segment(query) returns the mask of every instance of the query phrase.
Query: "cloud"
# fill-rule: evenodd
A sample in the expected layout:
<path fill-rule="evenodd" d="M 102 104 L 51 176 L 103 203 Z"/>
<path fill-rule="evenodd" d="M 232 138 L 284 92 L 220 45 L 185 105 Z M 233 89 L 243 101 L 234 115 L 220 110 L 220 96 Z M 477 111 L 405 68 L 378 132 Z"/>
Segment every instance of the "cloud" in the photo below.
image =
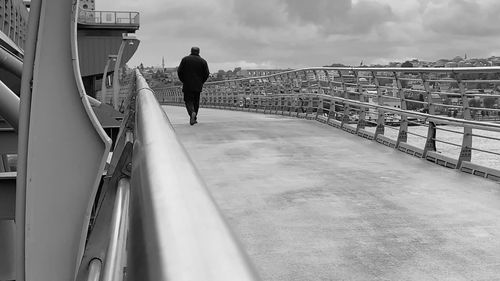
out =
<path fill-rule="evenodd" d="M 496 0 L 301 0 L 137 0 L 121 0 L 119 6 L 112 0 L 98 0 L 98 10 L 138 10 L 141 14 L 141 26 L 136 36 L 142 41 L 138 51 L 130 63 L 137 66 L 141 61 L 146 65 L 159 65 L 164 55 L 168 66 L 176 66 L 192 45 L 198 45 L 214 72 L 220 67 L 231 69 L 240 66 L 255 66 L 288 68 L 326 65 L 336 62 L 357 65 L 362 60 L 366 63 L 386 61 L 399 61 L 411 58 L 434 60 L 468 53 L 469 57 L 486 57 L 500 49 L 500 25 L 496 24 L 500 10 L 500 1 Z"/>
<path fill-rule="evenodd" d="M 289 0 L 287 1 L 283 1 L 290 16 L 301 21 L 319 24 L 323 24 L 329 22 L 333 19 L 340 18 L 344 18 L 346 13 L 352 9 L 352 5 L 351 0 L 315 0 L 311 1 L 295 0 Z"/>
<path fill-rule="evenodd" d="M 235 0 L 233 3 L 233 10 L 235 14 L 235 21 L 245 26 L 256 28 L 263 28 L 268 29 L 286 24 L 284 5 L 278 0 L 254 1 L 249 1 Z"/>
<path fill-rule="evenodd" d="M 427 2 L 422 16 L 424 19 L 424 27 L 429 30 L 441 34 L 462 36 L 473 37 L 496 36 L 500 35 L 500 27 L 497 23 L 500 13 L 500 3 L 496 2 L 473 0 L 445 0 L 437 1 L 436 0 Z"/>
<path fill-rule="evenodd" d="M 289 0 L 285 2 L 290 17 L 304 23 L 311 23 L 319 26 L 322 32 L 328 34 L 364 34 L 368 33 L 378 26 L 387 22 L 393 21 L 397 18 L 393 13 L 390 6 L 373 1 L 359 1 L 353 4 L 352 0 L 317 0 L 313 1 Z"/>

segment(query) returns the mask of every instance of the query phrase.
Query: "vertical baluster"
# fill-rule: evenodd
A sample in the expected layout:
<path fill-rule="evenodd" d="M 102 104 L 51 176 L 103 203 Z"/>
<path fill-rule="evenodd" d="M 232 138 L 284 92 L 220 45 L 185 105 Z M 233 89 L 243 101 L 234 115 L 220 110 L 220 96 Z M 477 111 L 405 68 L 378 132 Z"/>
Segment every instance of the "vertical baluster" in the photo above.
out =
<path fill-rule="evenodd" d="M 456 168 L 460 169 L 463 161 L 472 161 L 472 128 L 464 125 L 464 130 L 461 150 Z M 462 80 L 461 74 L 456 74 L 456 78 L 455 78 L 458 83 L 461 95 L 463 110 L 463 118 L 466 120 L 472 120 L 471 111 L 469 107 L 469 101 L 466 95 L 466 88 L 465 84 Z"/>
<path fill-rule="evenodd" d="M 276 93 L 274 91 L 274 87 L 273 83 L 274 79 L 271 75 L 269 78 L 269 83 L 271 95 L 270 94 L 269 105 L 269 114 L 272 114 L 274 107 L 274 101 Z"/>
<path fill-rule="evenodd" d="M 386 113 L 381 109 L 379 107 L 378 112 L 377 125 L 375 133 L 374 140 L 377 140 L 377 136 L 380 135 L 384 135 L 385 129 L 385 117 L 384 113 Z M 378 105 L 384 105 L 383 98 L 383 93 L 381 88 L 380 87 L 380 82 L 374 71 L 372 71 L 372 77 L 373 77 L 377 92 L 377 101 Z"/>
<path fill-rule="evenodd" d="M 340 70 L 339 73 L 341 82 L 342 94 L 342 95 L 344 99 L 348 99 L 348 95 L 347 88 L 344 75 L 343 74 Z M 345 122 L 345 117 L 347 105 L 343 103 L 342 104 L 344 107 L 343 115 L 341 119 L 341 123 L 340 127 L 341 129 L 344 128 Z M 335 112 L 337 116 L 337 114 L 339 113 Z"/>
<path fill-rule="evenodd" d="M 317 108 L 316 115 L 315 119 L 318 120 L 319 114 L 323 112 L 323 99 L 321 96 L 320 97 L 322 88 L 321 85 L 322 79 L 319 79 L 323 76 L 317 75 L 318 79 L 318 93 L 317 95 L 318 99 L 318 103 Z M 323 73 L 324 76 L 325 74 L 325 70 L 318 70 L 319 73 Z"/>
<path fill-rule="evenodd" d="M 277 77 L 278 83 L 278 105 L 276 113 L 277 115 L 280 111 L 282 115 L 283 114 L 283 110 L 284 96 L 283 97 L 284 92 L 285 92 L 283 83 L 283 79 L 282 75 L 278 75 Z"/>
<path fill-rule="evenodd" d="M 271 88 L 271 92 L 272 92 L 271 96 L 270 101 L 271 102 L 269 106 L 269 113 L 272 114 L 274 109 L 275 109 L 276 101 L 276 91 L 275 93 L 276 80 L 273 75 L 270 78 L 269 76 L 269 81 L 271 84 L 270 83 Z"/>
<path fill-rule="evenodd" d="M 247 79 L 246 81 L 242 81 L 238 83 L 239 88 L 239 92 L 245 99 L 245 107 L 243 108 L 247 108 L 247 111 L 250 111 L 251 103 L 251 94 L 249 90 L 247 93 L 247 89 L 250 90 L 250 83 Z"/>
<path fill-rule="evenodd" d="M 358 134 L 360 130 L 365 129 L 365 108 L 363 107 L 364 108 L 359 108 L 358 115 L 358 121 L 356 129 L 356 134 Z M 365 102 L 365 96 L 363 91 L 363 87 L 360 82 L 359 71 L 355 72 L 355 77 L 357 85 L 357 90 L 359 94 L 359 101 L 363 103 Z"/>
<path fill-rule="evenodd" d="M 408 118 L 406 115 L 402 115 L 401 118 L 400 125 L 400 129 L 398 135 L 398 137 L 396 143 L 396 148 L 398 148 L 400 144 L 401 143 L 405 143 L 407 142 L 408 134 L 407 135 L 408 129 Z M 401 109 L 406 111 L 407 109 L 407 104 L 402 87 L 402 84 L 398 74 L 395 70 L 393 73 L 394 77 L 394 81 L 396 85 L 397 89 L 397 93 L 400 99 L 401 105 Z"/>
<path fill-rule="evenodd" d="M 278 75 L 273 76 L 273 77 L 275 81 L 275 86 L 276 92 L 274 102 L 274 114 L 278 114 L 278 113 L 280 106 L 280 98 L 281 100 L 280 93 L 280 86 L 279 75 Z"/>
<path fill-rule="evenodd" d="M 283 115 L 288 115 L 289 117 L 289 113 L 291 109 L 290 107 L 291 103 L 290 102 L 291 100 L 292 90 L 291 86 L 289 73 L 287 73 L 284 75 L 285 83 L 285 107 L 283 108 L 287 109 L 283 111 Z"/>
<path fill-rule="evenodd" d="M 430 151 L 436 151 L 436 139 L 437 135 L 436 124 L 430 120 L 429 123 L 426 143 L 424 149 L 423 157 L 426 158 L 427 153 Z M 427 77 L 424 73 L 420 73 L 420 77 L 424 86 L 426 93 L 426 102 L 425 107 L 429 115 L 435 115 L 435 107 L 432 103 L 432 95 Z"/>
<path fill-rule="evenodd" d="M 294 89 L 293 98 L 293 105 L 295 116 L 298 116 L 298 96 L 300 95 L 301 87 L 301 79 L 299 73 L 300 72 L 294 72 L 293 77 L 294 75 L 294 80 L 293 82 L 298 90 L 298 94 L 297 92 L 296 94 Z M 291 111 L 290 113 L 290 117 L 292 115 Z"/>

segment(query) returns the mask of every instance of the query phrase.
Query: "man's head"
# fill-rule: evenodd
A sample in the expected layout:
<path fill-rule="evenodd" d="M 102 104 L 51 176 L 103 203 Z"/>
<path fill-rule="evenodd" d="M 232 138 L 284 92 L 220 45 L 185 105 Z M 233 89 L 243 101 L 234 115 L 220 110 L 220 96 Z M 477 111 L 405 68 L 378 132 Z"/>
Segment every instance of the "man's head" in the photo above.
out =
<path fill-rule="evenodd" d="M 200 51 L 201 50 L 197 47 L 192 47 L 191 50 L 191 54 L 194 55 L 199 55 Z"/>

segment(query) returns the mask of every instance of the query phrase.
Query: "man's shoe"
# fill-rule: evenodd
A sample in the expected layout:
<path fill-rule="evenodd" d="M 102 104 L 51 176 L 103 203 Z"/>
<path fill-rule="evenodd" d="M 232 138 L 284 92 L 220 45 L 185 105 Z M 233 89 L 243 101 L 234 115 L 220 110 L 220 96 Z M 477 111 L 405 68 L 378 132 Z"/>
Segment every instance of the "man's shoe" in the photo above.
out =
<path fill-rule="evenodd" d="M 193 124 L 197 123 L 196 118 L 196 114 L 197 113 L 193 112 L 192 111 L 190 121 L 190 125 L 195 125 Z"/>

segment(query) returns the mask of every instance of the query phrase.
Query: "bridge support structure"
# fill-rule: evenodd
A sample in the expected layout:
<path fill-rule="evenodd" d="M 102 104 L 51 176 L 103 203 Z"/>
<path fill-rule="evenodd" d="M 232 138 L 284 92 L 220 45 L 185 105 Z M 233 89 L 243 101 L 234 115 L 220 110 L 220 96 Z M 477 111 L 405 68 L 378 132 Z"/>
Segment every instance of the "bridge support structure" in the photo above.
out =
<path fill-rule="evenodd" d="M 105 67 L 104 68 L 103 75 L 101 83 L 101 95 L 100 100 L 102 103 L 106 103 L 107 97 L 107 83 L 108 73 L 112 63 L 115 62 L 116 64 L 117 56 L 115 55 L 109 55 L 106 61 Z"/>
<path fill-rule="evenodd" d="M 70 280 L 74 279 L 83 254 L 92 205 L 103 173 L 111 142 L 103 130 L 91 108 L 84 89 L 79 69 L 79 62 L 76 38 L 77 16 L 77 1 L 53 0 L 55 1 L 32 1 L 27 45 L 23 67 L 19 132 L 19 155 L 16 194 L 16 246 L 16 281 L 45 280 Z"/>

